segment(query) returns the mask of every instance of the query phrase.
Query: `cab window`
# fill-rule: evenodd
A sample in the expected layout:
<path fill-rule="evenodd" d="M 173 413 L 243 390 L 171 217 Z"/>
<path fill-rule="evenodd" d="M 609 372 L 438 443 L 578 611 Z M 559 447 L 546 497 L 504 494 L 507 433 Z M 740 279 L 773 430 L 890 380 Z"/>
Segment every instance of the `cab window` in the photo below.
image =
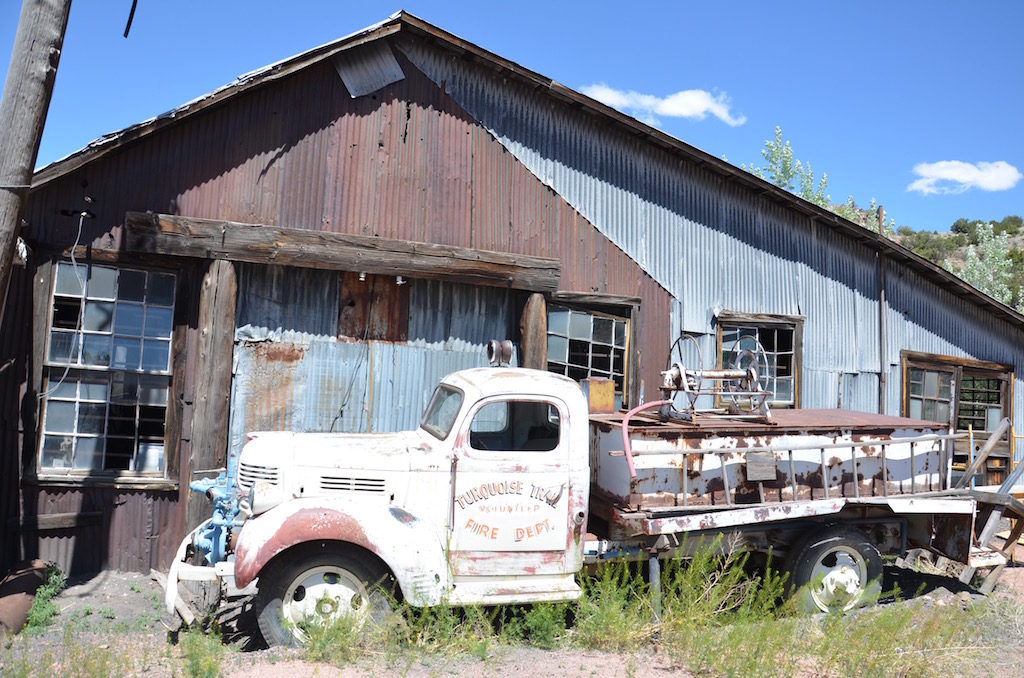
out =
<path fill-rule="evenodd" d="M 560 438 L 560 419 L 557 407 L 552 403 L 537 401 L 500 400 L 486 404 L 475 413 L 470 428 L 470 444 L 473 449 L 503 451 L 552 451 L 558 446 Z"/>

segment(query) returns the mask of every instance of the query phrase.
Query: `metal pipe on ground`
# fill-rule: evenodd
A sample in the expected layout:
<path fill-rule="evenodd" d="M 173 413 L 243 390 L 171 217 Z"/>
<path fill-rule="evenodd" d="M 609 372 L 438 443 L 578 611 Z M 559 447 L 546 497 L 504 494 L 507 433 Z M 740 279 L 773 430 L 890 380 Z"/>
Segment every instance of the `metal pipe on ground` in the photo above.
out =
<path fill-rule="evenodd" d="M 29 611 L 38 589 L 45 581 L 45 563 L 42 559 L 19 563 L 0 583 L 0 640 L 18 633 L 24 626 L 28 618 Z"/>

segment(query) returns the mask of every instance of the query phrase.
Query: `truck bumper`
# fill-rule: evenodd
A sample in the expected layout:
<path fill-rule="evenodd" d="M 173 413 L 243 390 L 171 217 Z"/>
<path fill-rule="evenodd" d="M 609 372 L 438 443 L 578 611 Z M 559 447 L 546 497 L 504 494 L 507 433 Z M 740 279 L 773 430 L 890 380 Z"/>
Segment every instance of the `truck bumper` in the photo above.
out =
<path fill-rule="evenodd" d="M 231 597 L 256 593 L 256 580 L 244 589 L 237 589 L 234 585 L 234 560 L 219 562 L 212 566 L 199 566 L 184 562 L 187 550 L 195 535 L 211 521 L 207 520 L 192 531 L 181 542 L 168 572 L 165 593 L 165 605 L 168 613 L 174 613 L 178 599 L 180 582 L 218 582 L 220 593 Z"/>

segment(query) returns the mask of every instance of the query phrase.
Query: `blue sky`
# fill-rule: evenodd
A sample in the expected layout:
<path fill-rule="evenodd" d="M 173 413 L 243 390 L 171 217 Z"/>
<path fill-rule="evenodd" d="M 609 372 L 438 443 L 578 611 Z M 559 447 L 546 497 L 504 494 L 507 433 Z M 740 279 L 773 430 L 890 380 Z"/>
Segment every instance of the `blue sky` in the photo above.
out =
<path fill-rule="evenodd" d="M 946 230 L 957 217 L 995 219 L 1024 212 L 1024 61 L 1019 42 L 1024 3 L 882 2 L 600 2 L 436 2 L 405 0 L 404 9 L 459 36 L 573 88 L 598 96 L 664 131 L 735 164 L 761 163 L 760 150 L 779 124 L 801 160 L 809 161 L 815 172 L 827 171 L 833 201 L 852 195 L 861 206 L 876 197 L 897 222 L 919 229 Z M 77 150 L 95 138 L 165 111 L 229 82 L 241 74 L 337 38 L 383 19 L 404 5 L 379 2 L 232 0 L 140 0 L 129 38 L 122 38 L 131 0 L 77 1 L 73 6 L 38 162 L 40 166 Z M 10 54 L 20 8 L 17 0 L 0 1 L 0 60 Z"/>

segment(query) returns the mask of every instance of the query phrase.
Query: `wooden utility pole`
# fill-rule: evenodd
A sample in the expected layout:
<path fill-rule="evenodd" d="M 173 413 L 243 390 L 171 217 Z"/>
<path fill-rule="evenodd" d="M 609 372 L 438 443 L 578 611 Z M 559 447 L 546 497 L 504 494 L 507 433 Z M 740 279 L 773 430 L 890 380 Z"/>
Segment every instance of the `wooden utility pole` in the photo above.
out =
<path fill-rule="evenodd" d="M 40 141 L 56 75 L 71 4 L 71 0 L 24 0 L 0 106 L 0 324 L 2 322 L 14 253 L 24 207 L 37 157 Z"/>

